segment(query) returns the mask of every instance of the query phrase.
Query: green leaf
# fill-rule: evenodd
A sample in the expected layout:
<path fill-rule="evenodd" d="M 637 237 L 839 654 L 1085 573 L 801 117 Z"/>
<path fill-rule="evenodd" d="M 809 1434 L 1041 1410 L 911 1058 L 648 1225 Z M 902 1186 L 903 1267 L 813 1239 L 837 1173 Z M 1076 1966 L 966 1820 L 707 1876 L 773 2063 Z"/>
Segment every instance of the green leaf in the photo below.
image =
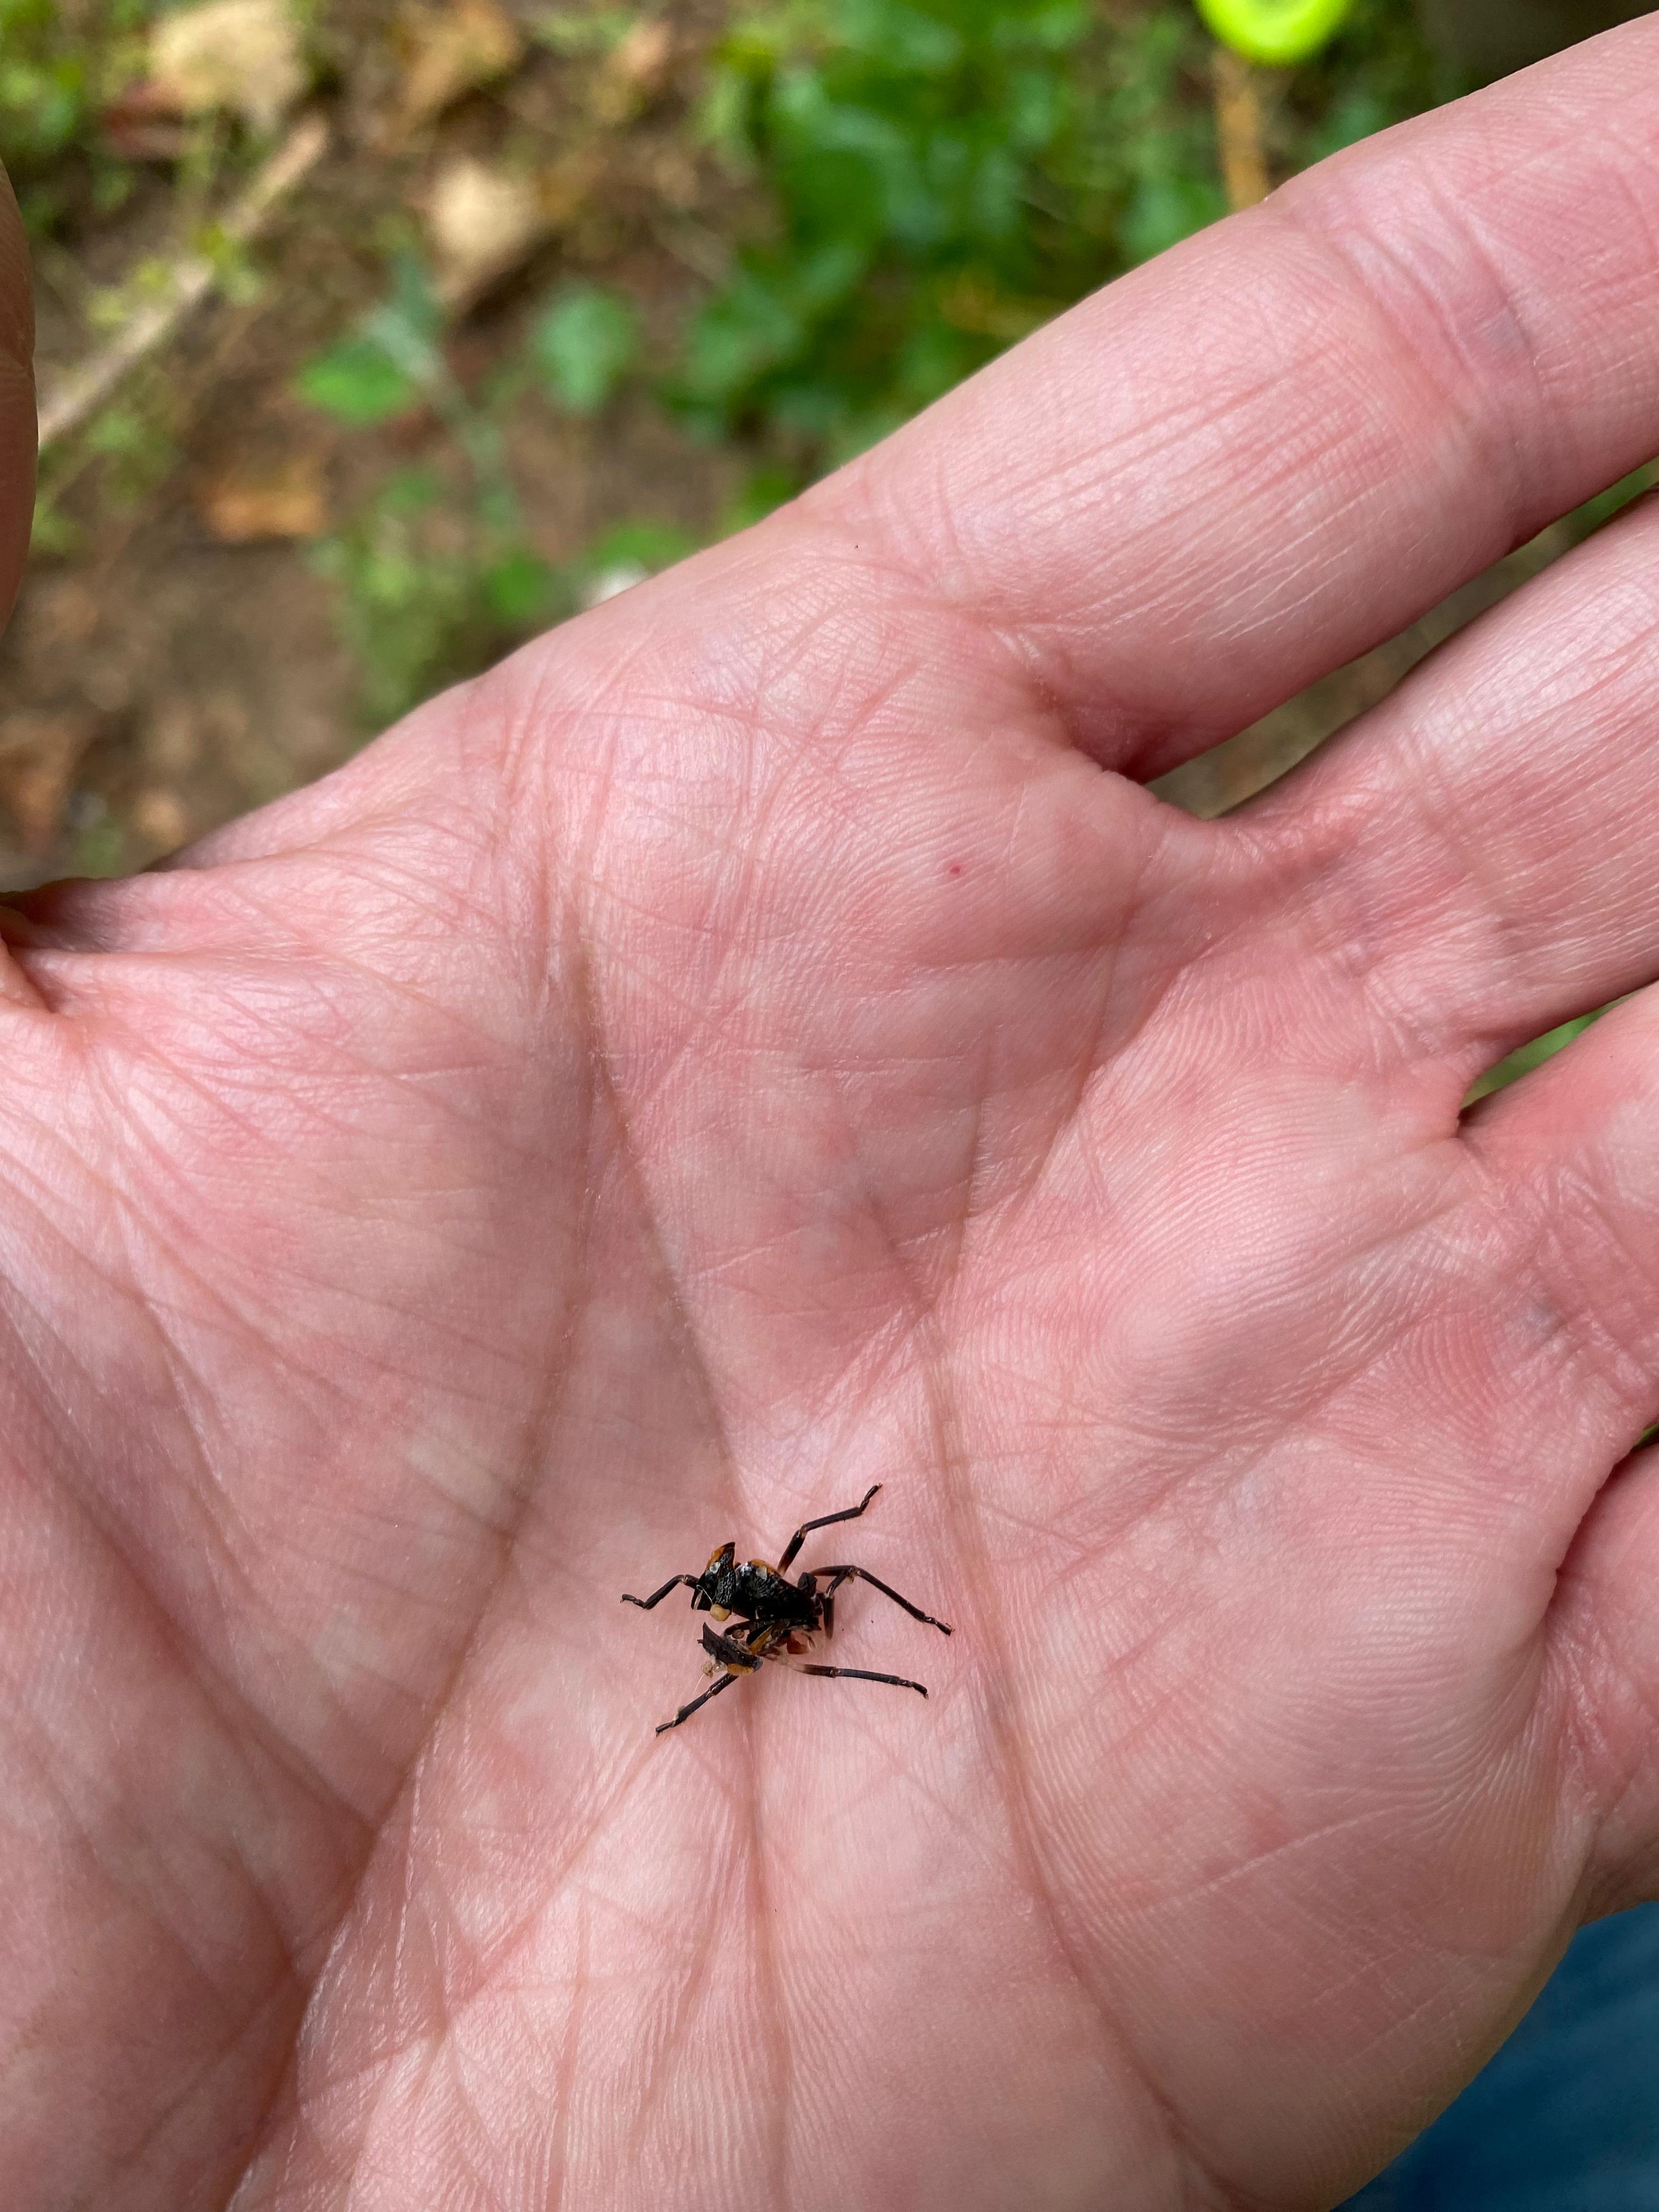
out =
<path fill-rule="evenodd" d="M 1466 1107 L 1538 1068 L 1583 1034 L 1607 1008 L 1604 1006 L 1588 1015 L 1572 1019 L 1518 1048 L 1478 1079 L 1465 1099 Z"/>
<path fill-rule="evenodd" d="M 636 360 L 639 346 L 638 319 L 630 304 L 614 292 L 595 286 L 573 286 L 565 290 L 537 323 L 531 339 L 532 356 L 552 397 L 570 412 L 584 416 L 595 414 L 606 404 Z"/>
<path fill-rule="evenodd" d="M 1373 86 L 1360 84 L 1340 90 L 1332 104 L 1322 127 L 1311 136 L 1307 152 L 1310 163 L 1358 143 L 1401 119 L 1396 109 Z"/>
<path fill-rule="evenodd" d="M 374 427 L 406 411 L 443 386 L 447 374 L 438 345 L 443 313 L 419 257 L 404 250 L 392 257 L 391 294 L 364 314 L 356 331 L 306 364 L 296 380 L 296 390 L 312 405 L 353 428 Z"/>
<path fill-rule="evenodd" d="M 558 579 L 551 565 L 529 548 L 521 546 L 511 550 L 487 570 L 483 580 L 485 602 L 491 615 L 509 629 L 531 628 L 550 617 L 557 597 Z"/>
<path fill-rule="evenodd" d="M 1133 261 L 1147 260 L 1226 214 L 1226 202 L 1219 188 L 1206 179 L 1184 174 L 1150 175 L 1138 185 L 1121 222 L 1121 235 L 1126 253 Z"/>
<path fill-rule="evenodd" d="M 696 550 L 696 542 L 675 525 L 641 520 L 615 526 L 588 545 L 574 567 L 574 580 L 586 605 L 608 598 L 672 565 Z"/>
<path fill-rule="evenodd" d="M 300 395 L 318 410 L 353 428 L 371 428 L 410 409 L 421 398 L 419 386 L 380 343 L 368 335 L 343 338 L 306 365 L 295 381 Z"/>
<path fill-rule="evenodd" d="M 753 470 L 720 514 L 717 534 L 722 538 L 753 526 L 797 495 L 802 487 L 797 477 L 791 471 L 775 466 Z"/>

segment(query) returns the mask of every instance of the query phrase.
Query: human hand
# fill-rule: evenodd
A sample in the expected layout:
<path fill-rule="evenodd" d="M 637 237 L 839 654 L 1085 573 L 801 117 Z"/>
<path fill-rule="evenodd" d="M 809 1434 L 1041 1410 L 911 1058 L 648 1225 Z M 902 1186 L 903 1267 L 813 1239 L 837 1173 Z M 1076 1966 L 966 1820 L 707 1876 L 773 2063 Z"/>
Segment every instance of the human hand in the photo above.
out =
<path fill-rule="evenodd" d="M 49 888 L 4 908 L 0 1556 L 5 1826 L 0 2128 L 9 2212 L 780 2207 L 797 2212 L 1328 2205 L 1455 2091 L 1513 2022 L 1580 1919 L 1659 1888 L 1659 1476 L 1632 1448 L 1659 1396 L 1659 1014 L 1645 994 L 1464 1121 L 1469 1082 L 1518 1040 L 1659 974 L 1657 514 L 1643 507 L 1487 617 L 1282 790 L 1224 823 L 1182 817 L 1138 787 L 1378 640 L 1659 444 L 1659 20 L 1654 20 L 1349 155 L 1107 291 L 769 524 L 593 612 L 428 709 L 343 771 L 137 881 Z M 836 1658 L 926 1680 L 932 1697 L 768 1671 L 659 1741 L 652 1729 L 699 1687 L 694 1614 L 622 1607 L 729 1535 L 758 1553 L 881 1481 L 871 1513 L 800 1559 L 856 1559 L 957 1628 L 949 1644 L 855 1584 L 842 1598 Z"/>

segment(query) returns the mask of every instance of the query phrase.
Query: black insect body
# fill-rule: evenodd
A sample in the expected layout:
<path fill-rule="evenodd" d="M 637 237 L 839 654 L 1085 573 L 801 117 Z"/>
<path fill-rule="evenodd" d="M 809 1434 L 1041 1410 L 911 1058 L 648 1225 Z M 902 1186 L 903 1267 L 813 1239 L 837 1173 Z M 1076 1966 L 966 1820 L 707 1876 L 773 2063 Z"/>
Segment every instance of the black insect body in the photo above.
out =
<path fill-rule="evenodd" d="M 659 1725 L 656 1734 L 677 1727 L 712 1698 L 766 1662 L 785 1664 L 805 1674 L 884 1682 L 927 1694 L 926 1686 L 898 1676 L 805 1662 L 815 1637 L 832 1638 L 836 1594 L 843 1583 L 856 1579 L 868 1583 L 915 1619 L 950 1636 L 951 1626 L 925 1613 L 867 1571 L 848 1563 L 804 1572 L 792 1583 L 787 1575 L 807 1534 L 817 1529 L 860 1517 L 882 1486 L 875 1485 L 858 1505 L 805 1522 L 795 1531 L 775 1566 L 758 1559 L 738 1562 L 732 1540 L 716 1548 L 700 1575 L 677 1574 L 647 1599 L 623 1594 L 623 1601 L 649 1610 L 683 1583 L 690 1589 L 692 1607 L 738 1624 L 729 1634 L 705 1624 L 701 1641 L 711 1662 L 707 1672 L 724 1669 L 711 1688 L 681 1708 L 672 1721 Z"/>

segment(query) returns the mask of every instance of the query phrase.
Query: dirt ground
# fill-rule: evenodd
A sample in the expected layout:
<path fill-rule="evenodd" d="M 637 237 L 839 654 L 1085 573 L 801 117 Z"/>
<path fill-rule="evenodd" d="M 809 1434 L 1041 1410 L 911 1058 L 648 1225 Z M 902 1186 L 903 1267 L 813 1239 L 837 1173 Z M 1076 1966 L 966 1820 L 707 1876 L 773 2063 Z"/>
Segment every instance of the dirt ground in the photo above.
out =
<path fill-rule="evenodd" d="M 520 343 L 530 310 L 562 276 L 599 277 L 627 291 L 643 313 L 647 345 L 672 329 L 732 222 L 732 183 L 696 150 L 686 121 L 702 51 L 725 18 L 699 0 L 678 0 L 660 64 L 619 99 L 602 59 L 532 51 L 507 82 L 465 97 L 404 140 L 387 126 L 398 95 L 398 42 L 372 0 L 345 0 L 330 9 L 333 79 L 315 105 L 329 121 L 331 149 L 257 244 L 255 297 L 210 300 L 121 391 L 122 418 L 138 423 L 137 456 L 70 441 L 42 463 L 59 528 L 37 550 L 0 657 L 0 888 L 143 865 L 224 819 L 325 771 L 364 740 L 360 674 L 337 633 L 333 591 L 307 558 L 312 542 L 349 517 L 391 470 L 425 462 L 453 471 L 453 441 L 429 410 L 370 431 L 337 425 L 295 395 L 295 374 L 384 289 L 386 240 L 406 233 L 437 171 L 474 149 L 574 170 L 569 208 L 546 240 L 456 321 L 447 351 L 462 385 L 481 382 Z M 551 562 L 567 561 L 611 522 L 646 518 L 706 537 L 743 473 L 741 459 L 681 438 L 653 405 L 623 401 L 590 422 L 532 404 L 514 408 L 505 430 L 531 540 Z M 38 373 L 44 405 L 99 342 L 88 296 L 179 249 L 177 187 L 159 163 L 114 219 L 91 213 L 64 240 L 37 247 Z"/>

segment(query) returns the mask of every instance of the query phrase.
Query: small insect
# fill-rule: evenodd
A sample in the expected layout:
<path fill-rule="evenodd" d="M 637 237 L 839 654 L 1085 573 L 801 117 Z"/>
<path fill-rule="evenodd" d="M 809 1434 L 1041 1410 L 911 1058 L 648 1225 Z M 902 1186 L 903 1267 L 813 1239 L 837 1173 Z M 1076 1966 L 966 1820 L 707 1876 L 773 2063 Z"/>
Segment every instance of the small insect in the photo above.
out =
<path fill-rule="evenodd" d="M 758 1559 L 738 1563 L 731 1540 L 714 1549 L 701 1575 L 677 1574 L 647 1599 L 623 1594 L 622 1601 L 650 1610 L 682 1583 L 691 1589 L 691 1607 L 738 1624 L 727 1634 L 704 1625 L 701 1642 L 709 1656 L 708 1673 L 724 1669 L 712 1687 L 681 1708 L 672 1720 L 657 1726 L 657 1735 L 678 1726 L 712 1698 L 766 1662 L 785 1664 L 805 1674 L 886 1683 L 928 1695 L 925 1685 L 895 1675 L 805 1662 L 814 1637 L 833 1638 L 835 1594 L 845 1582 L 858 1579 L 870 1583 L 916 1620 L 950 1635 L 951 1626 L 928 1614 L 860 1565 L 842 1563 L 803 1572 L 793 1583 L 786 1577 L 806 1536 L 816 1529 L 859 1518 L 882 1487 L 872 1486 L 858 1505 L 804 1523 L 793 1533 L 776 1566 Z"/>

